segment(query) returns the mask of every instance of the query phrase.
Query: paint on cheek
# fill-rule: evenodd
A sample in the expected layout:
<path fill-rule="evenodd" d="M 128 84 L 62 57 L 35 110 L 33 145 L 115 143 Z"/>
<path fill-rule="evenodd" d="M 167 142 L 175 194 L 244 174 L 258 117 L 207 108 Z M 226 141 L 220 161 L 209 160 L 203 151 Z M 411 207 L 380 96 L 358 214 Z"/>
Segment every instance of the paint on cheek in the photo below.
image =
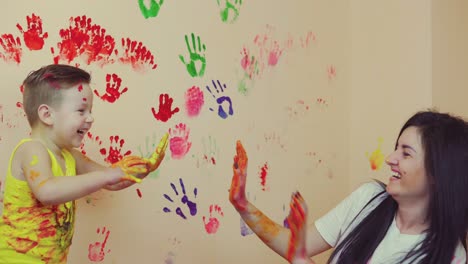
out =
<path fill-rule="evenodd" d="M 33 155 L 32 160 L 30 163 L 31 166 L 33 166 L 37 164 L 38 163 L 38 159 L 37 155 Z"/>
<path fill-rule="evenodd" d="M 87 98 L 83 97 L 82 100 L 85 102 L 87 102 Z"/>

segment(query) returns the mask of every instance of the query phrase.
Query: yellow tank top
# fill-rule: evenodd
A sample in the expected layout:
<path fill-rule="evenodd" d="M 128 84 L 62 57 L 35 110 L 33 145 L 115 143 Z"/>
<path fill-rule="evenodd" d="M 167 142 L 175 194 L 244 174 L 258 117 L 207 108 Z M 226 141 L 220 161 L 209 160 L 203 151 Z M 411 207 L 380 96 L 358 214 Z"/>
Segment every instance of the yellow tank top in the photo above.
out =
<path fill-rule="evenodd" d="M 72 240 L 74 230 L 75 212 L 75 202 L 71 201 L 60 205 L 46 206 L 42 205 L 34 196 L 26 181 L 18 180 L 11 174 L 12 158 L 18 147 L 25 142 L 32 140 L 30 139 L 23 139 L 14 149 L 9 162 L 7 174 L 5 179 L 4 194 L 3 215 L 0 220 L 0 263 L 17 264 L 28 264 L 45 263 L 49 264 L 66 263 L 68 253 Z M 48 150 L 52 165 L 52 169 L 53 175 L 57 177 L 64 176 L 76 176 L 76 166 L 75 161 L 71 153 L 65 150 L 62 151 L 66 166 L 66 172 L 64 173 L 52 152 Z"/>

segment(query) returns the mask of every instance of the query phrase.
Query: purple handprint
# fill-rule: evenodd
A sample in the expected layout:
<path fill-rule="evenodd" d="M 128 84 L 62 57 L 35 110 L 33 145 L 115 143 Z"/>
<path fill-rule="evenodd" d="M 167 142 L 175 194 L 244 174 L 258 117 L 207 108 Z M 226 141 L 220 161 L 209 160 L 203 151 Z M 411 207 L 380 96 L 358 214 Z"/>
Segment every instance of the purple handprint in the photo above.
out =
<path fill-rule="evenodd" d="M 190 213 L 190 215 L 195 216 L 197 213 L 197 204 L 189 199 L 186 193 L 185 187 L 182 179 L 180 177 L 179 179 L 180 185 L 182 189 L 182 193 L 183 195 L 180 200 L 183 204 L 186 204 L 189 209 Z M 177 207 L 175 211 L 177 215 L 178 215 L 184 219 L 188 219 L 187 218 L 180 207 Z M 172 182 L 171 184 L 170 184 L 175 194 L 178 196 L 179 194 L 176 187 Z M 165 194 L 163 196 L 169 201 L 173 203 L 174 203 L 174 201 L 169 195 Z M 167 213 L 172 212 L 172 210 L 167 207 L 163 207 L 163 211 Z M 197 195 L 197 188 L 194 188 L 193 192 L 194 194 L 195 199 Z"/>
<path fill-rule="evenodd" d="M 221 96 L 217 95 L 220 97 L 215 96 L 208 85 L 206 87 L 207 89 L 212 95 L 216 100 L 218 104 L 218 114 L 221 118 L 225 119 L 229 116 L 227 115 L 232 115 L 234 114 L 232 104 L 231 98 L 227 96 Z M 224 93 L 224 90 L 227 89 L 226 84 L 221 85 L 220 81 L 218 79 L 216 82 L 212 80 L 213 87 L 216 92 L 216 94 Z M 228 111 L 226 114 L 226 112 L 223 107 L 223 106 L 224 101 L 228 103 Z M 210 108 L 211 111 L 214 111 L 214 108 Z"/>

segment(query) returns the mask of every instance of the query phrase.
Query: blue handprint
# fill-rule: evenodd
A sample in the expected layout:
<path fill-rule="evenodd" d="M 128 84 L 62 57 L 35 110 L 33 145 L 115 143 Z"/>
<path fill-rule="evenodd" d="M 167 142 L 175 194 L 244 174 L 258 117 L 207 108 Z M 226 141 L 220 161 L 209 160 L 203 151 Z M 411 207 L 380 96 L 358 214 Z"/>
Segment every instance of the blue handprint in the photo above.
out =
<path fill-rule="evenodd" d="M 190 215 L 195 216 L 197 213 L 197 204 L 194 202 L 189 200 L 189 199 L 186 194 L 185 187 L 182 179 L 180 178 L 179 177 L 180 187 L 181 185 L 183 195 L 180 201 L 184 204 L 186 204 L 189 209 L 190 213 Z M 175 211 L 177 215 L 178 215 L 184 219 L 188 219 L 187 218 L 180 207 L 177 207 Z M 171 184 L 170 184 L 175 194 L 178 196 L 179 194 L 176 187 L 172 182 Z M 174 201 L 169 195 L 165 194 L 163 196 L 169 201 L 173 203 Z M 172 212 L 170 211 L 172 210 L 167 207 L 163 207 L 163 211 L 167 213 Z M 197 195 L 197 188 L 194 188 L 193 192 L 194 194 L 195 199 Z"/>
<path fill-rule="evenodd" d="M 218 104 L 218 114 L 221 118 L 225 119 L 229 116 L 227 115 L 234 115 L 231 98 L 227 96 L 220 96 L 217 98 L 213 93 L 208 85 L 206 87 L 207 89 L 212 95 L 216 100 Z M 215 90 L 217 94 L 223 93 L 226 88 L 227 90 L 226 84 L 221 85 L 220 81 L 214 82 L 216 81 L 212 80 L 212 83 Z M 228 114 L 224 109 L 222 104 L 225 102 L 229 103 L 228 104 Z M 212 111 L 214 111 L 214 109 L 212 108 L 208 108 Z"/>

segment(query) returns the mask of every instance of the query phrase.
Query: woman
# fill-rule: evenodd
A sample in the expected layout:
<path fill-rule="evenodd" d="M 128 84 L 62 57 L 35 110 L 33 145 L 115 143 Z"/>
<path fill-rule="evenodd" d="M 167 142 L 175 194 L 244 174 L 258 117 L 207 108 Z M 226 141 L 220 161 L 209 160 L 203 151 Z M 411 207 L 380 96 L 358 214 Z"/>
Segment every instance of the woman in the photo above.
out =
<path fill-rule="evenodd" d="M 362 185 L 333 209 L 310 226 L 305 227 L 307 211 L 304 201 L 298 194 L 294 195 L 291 204 L 291 213 L 288 219 L 290 229 L 285 228 L 271 220 L 246 199 L 245 192 L 247 161 L 247 156 L 239 141 L 237 145 L 237 154 L 234 159 L 234 174 L 230 191 L 230 200 L 243 219 L 264 243 L 277 253 L 292 263 L 311 263 L 309 258 L 333 247 L 334 250 L 328 262 L 341 264 L 354 263 L 428 263 L 432 264 L 459 263 L 466 263 L 465 239 L 468 221 L 467 213 L 468 167 L 468 125 L 463 119 L 446 114 L 433 111 L 417 112 L 405 123 L 400 132 L 393 152 L 387 157 L 386 162 L 392 171 L 388 185 L 377 182 L 372 182 Z"/>

